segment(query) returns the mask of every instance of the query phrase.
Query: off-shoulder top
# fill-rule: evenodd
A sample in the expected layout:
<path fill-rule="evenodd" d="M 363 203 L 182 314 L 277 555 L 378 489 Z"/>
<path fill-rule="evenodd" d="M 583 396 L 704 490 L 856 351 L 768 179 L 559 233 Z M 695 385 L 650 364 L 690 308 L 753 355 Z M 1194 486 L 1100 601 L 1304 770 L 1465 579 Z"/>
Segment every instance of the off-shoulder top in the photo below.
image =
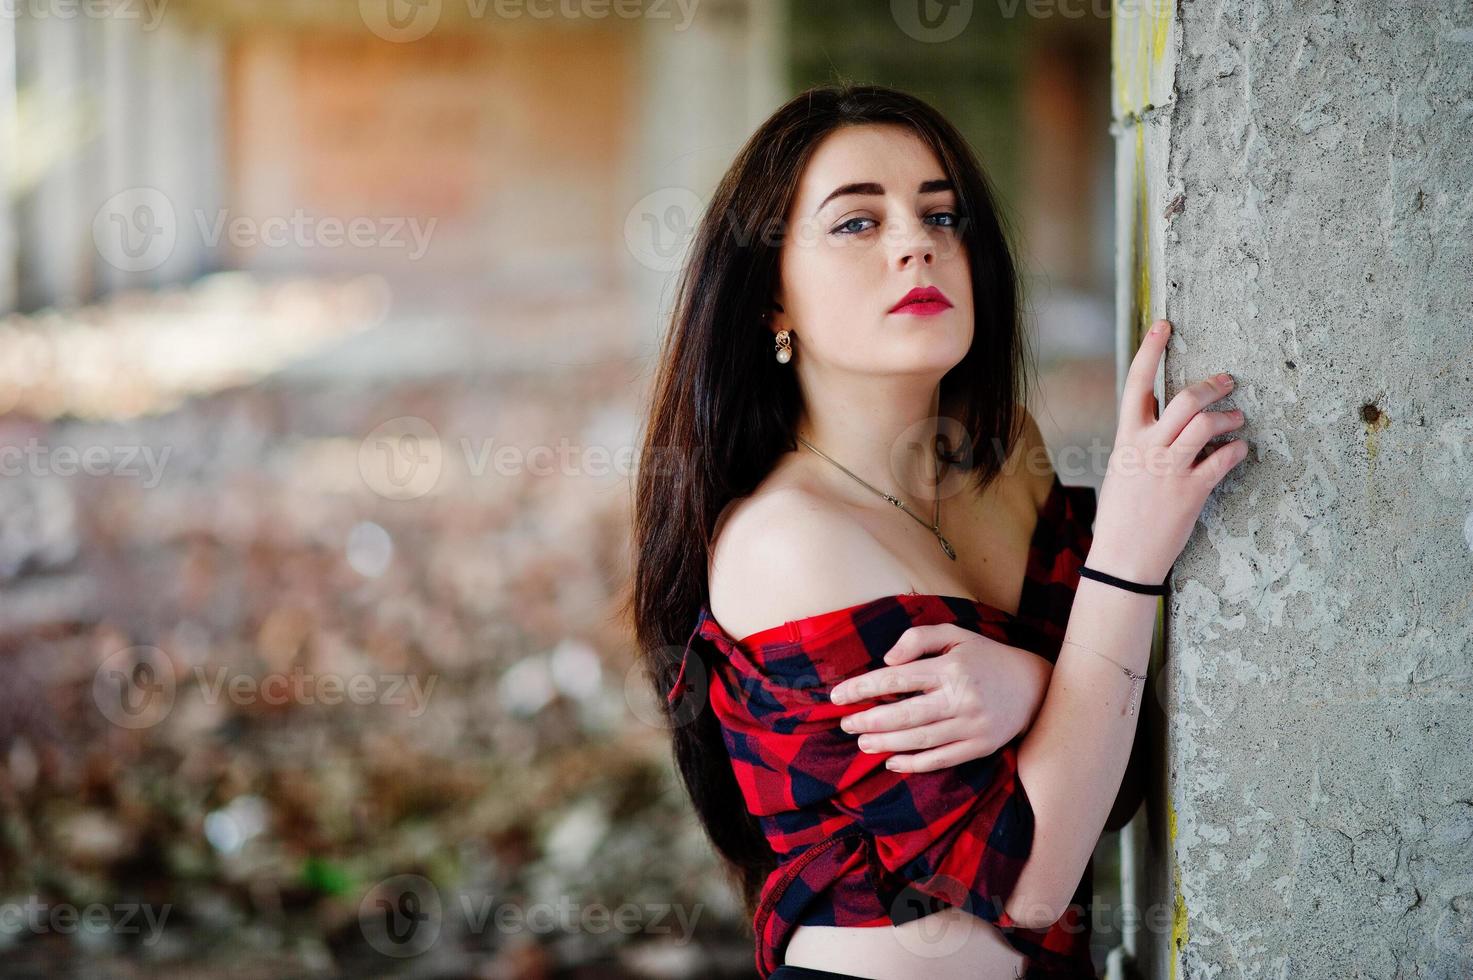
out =
<path fill-rule="evenodd" d="M 1029 959 L 1028 977 L 1096 978 L 1089 951 L 1093 865 L 1088 863 L 1066 913 L 1047 930 L 1023 929 L 1003 910 L 1031 849 L 1035 817 L 1016 765 L 1022 734 L 990 755 L 930 773 L 893 772 L 883 765 L 890 753 L 858 751 L 857 736 L 839 728 L 839 719 L 885 698 L 834 706 L 827 692 L 841 681 L 884 665 L 882 658 L 909 626 L 949 622 L 1056 661 L 1091 535 L 1097 496 L 1090 486 L 1065 486 L 1056 476 L 1030 542 L 1025 578 L 1017 614 L 964 597 L 910 593 L 882 597 L 771 627 L 737 640 L 725 633 L 703 603 L 668 699 L 699 697 L 706 688 L 749 811 L 757 818 L 779 863 L 764 884 L 753 924 L 758 974 L 765 979 L 781 964 L 783 948 L 798 924 L 862 927 L 897 925 L 953 905 L 996 925 L 1010 944 Z M 691 649 L 699 649 L 702 670 L 688 669 Z"/>

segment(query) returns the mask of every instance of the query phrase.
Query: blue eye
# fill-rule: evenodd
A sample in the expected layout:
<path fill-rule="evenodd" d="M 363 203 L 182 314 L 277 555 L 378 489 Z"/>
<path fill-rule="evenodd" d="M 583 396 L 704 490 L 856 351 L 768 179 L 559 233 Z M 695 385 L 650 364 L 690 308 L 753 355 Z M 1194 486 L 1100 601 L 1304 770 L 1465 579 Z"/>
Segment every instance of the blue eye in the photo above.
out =
<path fill-rule="evenodd" d="M 926 216 L 925 221 L 939 227 L 955 229 L 959 227 L 960 215 L 955 212 L 944 211 L 946 212 L 937 212 Z M 869 229 L 851 227 L 858 223 L 866 222 L 875 223 L 874 219 L 866 217 L 856 217 L 847 220 L 832 230 L 836 234 L 853 235 Z M 942 222 L 933 222 L 932 219 L 948 219 Z"/>

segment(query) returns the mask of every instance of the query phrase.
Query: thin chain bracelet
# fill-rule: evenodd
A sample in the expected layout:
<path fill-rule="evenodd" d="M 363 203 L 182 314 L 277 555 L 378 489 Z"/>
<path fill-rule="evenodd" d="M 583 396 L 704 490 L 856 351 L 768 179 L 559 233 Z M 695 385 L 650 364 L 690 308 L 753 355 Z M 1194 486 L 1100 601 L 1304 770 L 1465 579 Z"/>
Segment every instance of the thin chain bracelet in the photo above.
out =
<path fill-rule="evenodd" d="M 1132 682 L 1132 694 L 1129 704 L 1129 714 L 1135 714 L 1140 692 L 1144 686 L 1137 687 L 1136 682 L 1144 681 L 1147 673 L 1137 673 L 1104 654 L 1092 648 L 1071 639 L 1064 639 L 1063 643 L 1075 645 L 1105 659 L 1121 669 Z M 1122 709 L 1121 715 L 1126 714 L 1126 710 Z"/>

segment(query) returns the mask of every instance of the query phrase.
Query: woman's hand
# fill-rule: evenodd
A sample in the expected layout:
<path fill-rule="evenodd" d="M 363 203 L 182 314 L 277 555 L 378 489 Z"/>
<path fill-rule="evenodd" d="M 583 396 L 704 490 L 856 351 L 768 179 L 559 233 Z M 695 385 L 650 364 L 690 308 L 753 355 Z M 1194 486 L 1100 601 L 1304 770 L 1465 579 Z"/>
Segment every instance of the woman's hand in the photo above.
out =
<path fill-rule="evenodd" d="M 1127 374 L 1113 449 L 1099 494 L 1091 549 L 1086 564 L 1091 568 L 1137 582 L 1157 584 L 1163 580 L 1184 547 L 1211 490 L 1248 454 L 1247 442 L 1238 438 L 1218 444 L 1198 460 L 1208 440 L 1242 426 L 1242 411 L 1206 411 L 1211 404 L 1229 395 L 1234 385 L 1230 376 L 1225 374 L 1202 380 L 1180 390 L 1157 416 L 1157 400 L 1153 393 L 1153 380 L 1170 336 L 1170 322 L 1159 319 L 1145 336 Z"/>
<path fill-rule="evenodd" d="M 995 641 L 952 623 L 910 627 L 883 658 L 887 665 L 843 681 L 830 691 L 833 704 L 847 704 L 894 693 L 915 692 L 912 696 L 849 714 L 839 723 L 846 732 L 860 733 L 859 749 L 872 753 L 895 753 L 885 762 L 889 769 L 911 772 L 931 771 L 992 754 L 1030 726 L 1042 702 L 1053 668 L 1044 657 Z"/>

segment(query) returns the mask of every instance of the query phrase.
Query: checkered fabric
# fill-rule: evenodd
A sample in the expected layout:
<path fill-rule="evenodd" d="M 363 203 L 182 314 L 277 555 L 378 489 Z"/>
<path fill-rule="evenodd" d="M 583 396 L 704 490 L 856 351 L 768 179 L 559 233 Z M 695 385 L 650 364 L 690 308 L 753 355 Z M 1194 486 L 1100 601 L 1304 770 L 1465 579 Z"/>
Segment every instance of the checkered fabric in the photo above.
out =
<path fill-rule="evenodd" d="M 693 649 L 699 651 L 709 692 L 739 785 L 779 861 L 765 883 L 754 921 L 757 970 L 766 979 L 781 963 L 784 946 L 798 924 L 861 927 L 897 925 L 954 905 L 996 925 L 1010 944 L 1029 959 L 1028 977 L 1096 978 L 1089 951 L 1093 866 L 1088 864 L 1066 914 L 1046 930 L 1023 929 L 1003 910 L 1032 846 L 1034 815 L 1016 766 L 1021 735 L 988 756 L 927 774 L 891 772 L 883 764 L 889 753 L 864 753 L 838 723 L 843 716 L 907 694 L 833 706 L 827 692 L 840 681 L 883 666 L 883 656 L 910 625 L 951 623 L 1056 661 L 1082 565 L 1088 553 L 1097 501 L 1093 487 L 1062 485 L 1057 474 L 1033 535 L 1019 610 L 1013 614 L 970 598 L 911 593 L 883 597 L 786 623 L 737 640 L 724 633 L 704 603 L 668 699 L 702 696 L 686 668 Z"/>

